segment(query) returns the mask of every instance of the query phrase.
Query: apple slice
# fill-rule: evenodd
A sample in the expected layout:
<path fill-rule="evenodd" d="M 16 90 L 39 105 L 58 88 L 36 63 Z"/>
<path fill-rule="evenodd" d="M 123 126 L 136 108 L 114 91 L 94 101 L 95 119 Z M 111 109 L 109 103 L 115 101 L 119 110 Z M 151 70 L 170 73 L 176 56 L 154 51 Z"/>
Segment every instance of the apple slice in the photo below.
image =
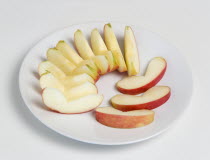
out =
<path fill-rule="evenodd" d="M 93 29 L 91 33 L 91 46 L 93 51 L 95 55 L 104 55 L 104 52 L 105 54 L 108 50 L 98 30 L 99 29 Z"/>
<path fill-rule="evenodd" d="M 49 88 L 56 88 L 63 92 L 64 92 L 64 90 L 80 85 L 86 82 L 92 83 L 93 84 L 95 83 L 93 79 L 89 75 L 85 73 L 72 76 L 67 76 L 64 80 L 60 80 L 51 73 L 49 72 L 44 73 L 46 74 L 42 74 L 42 76 L 40 78 L 40 87 L 43 89 L 48 87 Z"/>
<path fill-rule="evenodd" d="M 153 122 L 154 118 L 154 112 L 150 110 L 140 110 L 125 112 L 120 111 L 111 107 L 100 107 L 96 109 L 96 114 L 95 112 L 96 119 L 98 122 L 104 125 L 115 128 L 135 128 L 144 126 L 149 124 Z"/>
<path fill-rule="evenodd" d="M 64 93 L 65 96 L 68 101 L 80 98 L 81 97 L 86 96 L 92 94 L 97 94 L 98 91 L 97 90 L 96 86 L 93 84 L 89 82 L 85 82 L 85 83 L 75 86 L 69 89 L 66 89 Z"/>
<path fill-rule="evenodd" d="M 149 64 L 146 71 L 145 76 L 133 76 L 124 78 L 121 80 L 117 82 L 117 88 L 121 93 L 134 95 L 137 94 L 145 92 L 145 91 L 154 86 L 161 80 L 166 70 L 167 66 L 167 64 L 164 58 L 160 57 L 156 57 L 152 59 Z"/>
<path fill-rule="evenodd" d="M 118 69 L 118 65 L 116 64 L 115 60 L 111 51 L 107 51 L 104 55 L 106 58 L 108 62 L 110 67 L 108 68 L 110 68 L 109 71 L 110 72 L 114 71 L 114 70 Z"/>
<path fill-rule="evenodd" d="M 122 111 L 127 111 L 143 109 L 148 109 L 150 110 L 158 107 L 165 103 L 170 97 L 171 92 L 169 87 L 165 86 L 156 86 L 152 88 L 151 88 L 144 93 L 144 94 L 139 96 L 131 95 L 127 95 L 121 94 L 123 95 L 117 95 L 113 97 L 112 96 L 111 102 L 114 107 Z"/>
<path fill-rule="evenodd" d="M 50 72 L 51 73 L 58 79 L 62 80 L 66 78 L 66 74 L 60 69 L 52 63 L 49 61 L 44 61 L 40 63 L 38 68 L 38 72 L 40 76 L 46 73 L 46 72 Z"/>
<path fill-rule="evenodd" d="M 57 48 L 60 52 L 61 50 L 62 55 L 67 59 L 73 63 L 73 64 L 77 66 L 77 65 L 83 61 L 83 59 L 77 54 L 75 50 L 70 47 L 66 42 L 62 40 L 63 41 L 59 41 L 56 46 L 56 50 Z"/>
<path fill-rule="evenodd" d="M 62 55 L 60 51 L 54 48 L 50 48 L 49 50 L 48 48 L 47 55 L 47 59 L 58 67 L 67 75 L 71 74 L 72 72 L 76 67 L 73 63 L 68 60 Z"/>
<path fill-rule="evenodd" d="M 97 56 L 96 56 L 92 58 L 96 65 L 100 71 L 100 75 L 101 73 L 102 75 L 107 73 L 109 70 L 109 64 L 105 56 L 103 55 L 99 55 Z"/>
<path fill-rule="evenodd" d="M 43 76 L 40 77 L 40 81 L 39 79 L 41 89 L 48 88 L 46 87 L 52 88 L 56 88 L 61 91 L 64 92 L 65 88 L 65 87 L 62 83 L 62 82 L 57 79 L 52 73 L 48 72 L 45 73 L 41 75 Z"/>
<path fill-rule="evenodd" d="M 84 60 L 89 59 L 95 56 L 94 55 L 94 54 L 91 49 L 88 43 L 81 30 L 77 30 L 74 35 L 74 40 L 76 48 L 80 55 Z"/>
<path fill-rule="evenodd" d="M 68 101 L 61 91 L 57 90 L 59 89 L 51 88 L 45 88 L 43 91 L 42 96 L 44 104 L 49 108 L 54 111 L 61 113 L 67 114 L 71 114 L 82 113 L 87 112 L 92 110 L 100 105 L 103 99 L 103 97 L 102 95 L 94 94 L 89 95 L 76 99 L 77 100 Z"/>
<path fill-rule="evenodd" d="M 74 86 L 79 85 L 85 82 L 89 82 L 93 84 L 95 83 L 94 79 L 92 77 L 85 73 L 82 73 L 82 74 L 67 76 L 66 78 L 63 82 L 63 83 L 65 87 L 66 88 L 70 88 Z"/>
<path fill-rule="evenodd" d="M 71 100 L 76 99 L 80 97 L 92 94 L 97 94 L 97 90 L 96 86 L 92 83 L 87 81 L 85 82 L 83 82 L 78 79 L 75 82 L 75 78 L 78 78 L 82 76 L 80 75 L 78 75 L 73 78 L 69 78 L 65 80 L 65 84 L 60 81 L 54 77 L 51 73 L 45 73 L 47 74 L 43 74 L 40 79 L 40 86 L 42 89 L 47 88 L 55 88 L 59 90 L 64 94 L 67 99 L 67 100 Z M 74 82 L 72 83 L 66 83 L 68 82 Z"/>
<path fill-rule="evenodd" d="M 75 75 L 85 73 L 92 77 L 95 81 L 95 82 L 99 79 L 99 75 L 98 72 L 97 72 L 89 66 L 88 65 L 84 65 L 84 66 L 77 67 L 72 73 L 72 75 Z"/>
<path fill-rule="evenodd" d="M 108 49 L 109 50 L 111 51 L 118 66 L 119 66 L 118 70 L 119 72 L 123 72 L 127 71 L 127 69 L 123 55 L 120 48 L 116 37 L 112 28 L 111 24 L 106 24 L 104 27 L 104 36 L 106 45 Z"/>
<path fill-rule="evenodd" d="M 139 56 L 135 40 L 134 34 L 131 28 L 132 27 L 126 26 L 125 29 L 124 38 L 125 54 L 125 58 L 128 71 L 128 74 L 129 76 L 136 75 L 139 73 L 140 69 L 139 60 Z"/>
<path fill-rule="evenodd" d="M 78 67 L 86 65 L 87 66 L 91 68 L 91 70 L 93 70 L 98 73 L 100 73 L 100 70 L 95 63 L 93 59 L 92 57 L 92 59 L 84 60 L 78 65 Z"/>
<path fill-rule="evenodd" d="M 117 69 L 118 67 L 114 60 L 114 59 L 113 55 L 111 51 L 108 51 L 108 50 L 98 30 L 97 29 L 93 29 L 95 30 L 92 30 L 91 35 L 91 44 L 93 51 L 95 55 L 104 55 L 106 58 L 109 64 L 109 69 L 110 67 L 109 71 L 113 71 Z"/>

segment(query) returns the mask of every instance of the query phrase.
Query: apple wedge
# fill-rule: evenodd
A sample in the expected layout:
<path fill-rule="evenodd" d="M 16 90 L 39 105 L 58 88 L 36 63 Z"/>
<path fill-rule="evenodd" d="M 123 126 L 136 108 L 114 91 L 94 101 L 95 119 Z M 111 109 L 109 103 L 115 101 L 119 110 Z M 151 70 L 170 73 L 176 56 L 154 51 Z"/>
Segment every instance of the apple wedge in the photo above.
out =
<path fill-rule="evenodd" d="M 170 97 L 171 93 L 170 88 L 166 86 L 156 86 L 152 88 L 151 88 L 144 93 L 144 94 L 139 96 L 131 95 L 120 94 L 115 96 L 111 98 L 111 102 L 114 107 L 122 111 L 127 111 L 143 109 L 148 109 L 150 110 L 158 107 L 165 103 Z"/>
<path fill-rule="evenodd" d="M 94 54 L 88 43 L 81 30 L 77 30 L 74 34 L 74 40 L 75 46 L 77 49 L 77 50 L 82 58 L 85 60 L 88 59 L 92 59 L 90 58 L 94 57 Z"/>
<path fill-rule="evenodd" d="M 47 74 L 43 74 L 40 79 L 40 86 L 42 89 L 47 88 L 55 88 L 62 92 L 64 92 L 63 93 L 67 99 L 67 100 L 71 100 L 76 99 L 80 97 L 85 96 L 91 94 L 97 94 L 97 90 L 96 86 L 92 83 L 87 81 L 85 82 L 83 82 L 78 79 L 75 79 L 81 77 L 81 75 L 78 75 L 73 78 L 69 78 L 65 80 L 65 84 L 60 81 L 54 77 L 51 73 L 45 73 Z M 68 83 L 71 82 L 73 83 Z"/>
<path fill-rule="evenodd" d="M 110 69 L 109 64 L 105 56 L 103 55 L 99 55 L 97 56 L 96 56 L 92 58 L 99 70 L 99 73 L 102 75 L 107 74 L 105 73 L 109 72 L 109 67 Z"/>
<path fill-rule="evenodd" d="M 66 74 L 60 69 L 52 63 L 49 61 L 44 61 L 40 63 L 38 67 L 38 72 L 40 76 L 46 73 L 47 72 L 49 72 L 53 74 L 57 79 L 64 80 L 66 78 Z"/>
<path fill-rule="evenodd" d="M 136 75 L 140 72 L 139 57 L 137 46 L 135 40 L 134 34 L 131 28 L 132 27 L 127 26 L 125 27 L 124 38 L 125 54 L 125 59 L 128 71 L 128 74 L 129 76 Z"/>
<path fill-rule="evenodd" d="M 96 71 L 89 66 L 88 65 L 84 65 L 84 66 L 77 67 L 72 73 L 72 75 L 75 75 L 85 73 L 92 77 L 94 79 L 95 83 L 99 78 L 100 77 L 97 71 Z"/>
<path fill-rule="evenodd" d="M 49 50 L 48 48 L 47 55 L 47 59 L 54 64 L 59 68 L 67 75 L 71 74 L 72 72 L 76 67 L 74 64 L 64 57 L 60 51 L 54 48 L 50 48 Z"/>
<path fill-rule="evenodd" d="M 56 88 L 63 92 L 65 91 L 63 90 L 68 90 L 68 89 L 82 84 L 86 82 L 92 83 L 93 84 L 95 83 L 93 79 L 88 75 L 85 73 L 72 76 L 67 76 L 64 80 L 60 80 L 51 73 L 49 72 L 44 73 L 46 74 L 42 74 L 42 76 L 40 78 L 40 87 L 43 89 L 48 87 L 49 88 Z"/>
<path fill-rule="evenodd" d="M 113 108 L 114 107 L 100 107 L 98 108 L 97 108 L 95 113 L 96 119 L 98 122 L 104 125 L 115 128 L 135 128 L 144 126 L 149 124 L 153 122 L 154 118 L 154 112 L 150 110 L 140 110 L 125 112 L 123 112 Z"/>
<path fill-rule="evenodd" d="M 100 73 L 100 70 L 95 63 L 93 59 L 94 57 L 92 59 L 84 60 L 77 66 L 79 67 L 84 66 L 88 66 L 88 67 L 92 69 L 90 70 L 94 70 L 94 72 Z"/>
<path fill-rule="evenodd" d="M 68 87 L 64 92 L 64 94 L 66 98 L 68 101 L 80 98 L 81 97 L 93 94 L 97 94 L 98 91 L 97 90 L 96 86 L 93 84 L 89 82 L 85 82 L 85 83 L 78 85 L 68 89 Z"/>
<path fill-rule="evenodd" d="M 77 66 L 79 64 L 84 60 L 77 54 L 75 50 L 70 47 L 66 42 L 62 40 L 63 41 L 59 41 L 56 46 L 56 50 L 57 48 L 60 52 L 61 50 L 62 55 L 67 59 L 73 63 L 73 64 Z"/>
<path fill-rule="evenodd" d="M 104 55 L 106 58 L 109 64 L 109 71 L 113 71 L 117 69 L 118 67 L 114 60 L 114 59 L 113 55 L 111 51 L 108 51 L 108 50 L 98 30 L 97 29 L 93 29 L 95 30 L 92 30 L 91 35 L 91 44 L 93 51 L 95 55 Z"/>
<path fill-rule="evenodd" d="M 68 101 L 62 92 L 57 89 L 53 88 L 46 88 L 43 90 L 42 97 L 43 101 L 46 106 L 50 109 L 57 112 L 67 114 L 75 114 L 87 112 L 92 110 L 100 105 L 103 99 L 103 97 L 102 95 L 94 94 L 88 95 L 74 100 Z"/>
<path fill-rule="evenodd" d="M 57 79 L 52 73 L 48 72 L 45 73 L 41 75 L 43 76 L 40 77 L 40 81 L 39 79 L 41 89 L 48 88 L 46 87 L 51 88 L 56 88 L 61 91 L 64 92 L 65 88 L 65 87 L 62 83 L 62 82 Z"/>
<path fill-rule="evenodd" d="M 64 79 L 63 83 L 65 87 L 66 88 L 70 88 L 74 86 L 79 85 L 86 82 L 89 82 L 93 84 L 95 83 L 94 79 L 92 77 L 85 73 L 82 73 L 82 74 L 67 76 L 65 80 Z"/>
<path fill-rule="evenodd" d="M 145 76 L 134 76 L 123 78 L 122 80 L 118 81 L 116 85 L 118 90 L 122 93 L 126 94 L 130 94 L 133 95 L 145 92 L 145 91 L 154 86 L 161 80 L 165 72 L 167 67 L 167 63 L 165 59 L 161 57 L 156 57 L 152 59 L 149 64 L 146 71 Z"/>
<path fill-rule="evenodd" d="M 91 46 L 93 51 L 95 55 L 104 55 L 104 52 L 105 54 L 108 50 L 98 30 L 99 29 L 93 29 L 91 33 Z"/>
<path fill-rule="evenodd" d="M 111 51 L 118 66 L 119 66 L 118 70 L 119 72 L 123 72 L 127 71 L 127 69 L 123 55 L 120 48 L 116 37 L 112 28 L 111 24 L 106 24 L 104 27 L 104 37 L 106 45 L 108 49 L 109 50 Z"/>

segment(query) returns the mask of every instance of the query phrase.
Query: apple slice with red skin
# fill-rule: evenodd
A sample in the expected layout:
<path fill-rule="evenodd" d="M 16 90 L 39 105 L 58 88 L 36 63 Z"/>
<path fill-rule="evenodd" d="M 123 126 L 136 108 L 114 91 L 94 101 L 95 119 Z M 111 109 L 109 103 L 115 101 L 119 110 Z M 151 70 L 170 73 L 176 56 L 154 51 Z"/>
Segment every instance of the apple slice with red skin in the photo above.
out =
<path fill-rule="evenodd" d="M 118 90 L 122 93 L 127 94 L 133 95 L 142 93 L 154 86 L 161 80 L 165 73 L 167 67 L 167 63 L 165 59 L 161 57 L 156 57 L 152 59 L 149 64 L 146 71 L 145 76 L 134 76 L 123 78 L 122 80 L 118 81 L 116 85 Z"/>
<path fill-rule="evenodd" d="M 146 91 L 144 94 L 139 96 L 131 95 L 120 94 L 115 96 L 111 98 L 111 102 L 114 107 L 122 111 L 127 111 L 143 109 L 148 109 L 150 110 L 158 107 L 165 103 L 170 97 L 171 93 L 170 88 L 166 86 L 155 86 Z"/>
<path fill-rule="evenodd" d="M 113 108 L 114 107 L 100 107 L 98 108 L 97 108 L 95 113 L 96 119 L 98 122 L 104 125 L 115 128 L 135 128 L 144 126 L 149 124 L 153 122 L 154 118 L 154 112 L 150 110 L 140 110 L 125 112 L 123 112 Z"/>
<path fill-rule="evenodd" d="M 75 114 L 87 112 L 92 110 L 100 105 L 103 99 L 103 96 L 101 95 L 96 94 L 92 94 L 85 96 L 79 98 L 74 100 L 68 101 L 62 92 L 57 89 L 53 88 L 45 88 L 42 93 L 42 98 L 44 103 L 49 109 L 54 111 L 57 112 L 67 114 Z"/>

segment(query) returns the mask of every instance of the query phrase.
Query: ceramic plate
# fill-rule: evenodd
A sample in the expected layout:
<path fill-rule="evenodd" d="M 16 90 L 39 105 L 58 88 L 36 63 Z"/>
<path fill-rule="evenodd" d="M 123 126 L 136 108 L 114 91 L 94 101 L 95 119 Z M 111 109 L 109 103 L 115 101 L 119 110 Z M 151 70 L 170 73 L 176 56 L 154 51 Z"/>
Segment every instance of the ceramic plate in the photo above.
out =
<path fill-rule="evenodd" d="M 112 145 L 128 144 L 145 140 L 155 136 L 167 129 L 183 112 L 189 104 L 192 93 L 193 85 L 191 72 L 182 54 L 172 45 L 165 40 L 161 38 L 156 34 L 152 32 L 130 24 L 111 23 L 121 46 L 123 46 L 124 26 L 129 24 L 133 28 L 139 50 L 142 73 L 144 72 L 148 63 L 153 57 L 160 56 L 164 57 L 167 61 L 168 67 L 165 75 L 158 85 L 167 85 L 171 87 L 171 97 L 168 102 L 155 110 L 155 119 L 153 123 L 144 127 L 132 129 L 118 129 L 105 126 L 96 121 L 94 115 L 94 111 L 86 113 L 73 115 L 61 114 L 50 111 L 45 108 L 42 102 L 41 94 L 41 90 L 39 86 L 39 77 L 37 71 L 38 66 L 40 62 L 46 59 L 46 52 L 48 48 L 54 47 L 59 40 L 64 40 L 70 44 L 73 48 L 73 37 L 74 33 L 77 29 L 81 29 L 88 39 L 89 41 L 91 30 L 97 27 L 102 34 L 104 23 L 89 23 L 85 24 L 74 25 L 60 30 L 53 33 L 40 41 L 29 51 L 22 64 L 19 75 L 19 85 L 22 97 L 26 105 L 34 115 L 36 117 L 44 124 L 48 127 L 61 134 L 70 138 L 81 141 L 95 144 Z M 127 74 L 121 74 L 117 72 L 113 72 L 102 76 L 96 84 L 100 93 L 104 95 L 104 99 L 100 107 L 108 106 L 111 97 L 119 93 L 115 88 L 115 83 Z"/>

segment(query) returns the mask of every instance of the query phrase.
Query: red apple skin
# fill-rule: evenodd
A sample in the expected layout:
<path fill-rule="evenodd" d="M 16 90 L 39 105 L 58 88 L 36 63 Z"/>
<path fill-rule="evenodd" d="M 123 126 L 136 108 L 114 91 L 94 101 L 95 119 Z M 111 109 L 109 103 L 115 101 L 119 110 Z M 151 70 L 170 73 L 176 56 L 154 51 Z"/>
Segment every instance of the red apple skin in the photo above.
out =
<path fill-rule="evenodd" d="M 168 94 L 161 98 L 154 101 L 148 102 L 148 103 L 131 105 L 121 105 L 113 103 L 112 102 L 113 107 L 119 110 L 124 111 L 130 111 L 135 110 L 146 109 L 151 110 L 156 108 L 160 106 L 166 102 L 167 102 L 170 97 L 171 93 L 170 91 Z"/>
<path fill-rule="evenodd" d="M 95 83 L 100 79 L 100 78 L 99 74 L 95 80 L 94 79 Z"/>
<path fill-rule="evenodd" d="M 147 84 L 138 88 L 132 89 L 125 89 L 117 86 L 118 91 L 125 94 L 134 95 L 142 93 L 146 91 L 157 84 L 162 78 L 164 75 L 166 71 L 167 65 L 167 63 L 165 67 L 160 74 L 153 80 Z"/>
<path fill-rule="evenodd" d="M 154 118 L 154 114 L 147 115 L 143 116 L 133 116 L 119 115 L 115 115 L 109 114 L 98 112 L 96 110 L 95 117 L 96 115 L 96 120 L 100 123 L 106 126 L 112 127 L 115 128 L 135 128 L 144 126 L 149 124 L 153 122 Z"/>
<path fill-rule="evenodd" d="M 116 67 L 112 68 L 113 69 L 108 72 L 111 72 L 117 70 L 119 67 L 120 66 L 114 66 Z"/>

